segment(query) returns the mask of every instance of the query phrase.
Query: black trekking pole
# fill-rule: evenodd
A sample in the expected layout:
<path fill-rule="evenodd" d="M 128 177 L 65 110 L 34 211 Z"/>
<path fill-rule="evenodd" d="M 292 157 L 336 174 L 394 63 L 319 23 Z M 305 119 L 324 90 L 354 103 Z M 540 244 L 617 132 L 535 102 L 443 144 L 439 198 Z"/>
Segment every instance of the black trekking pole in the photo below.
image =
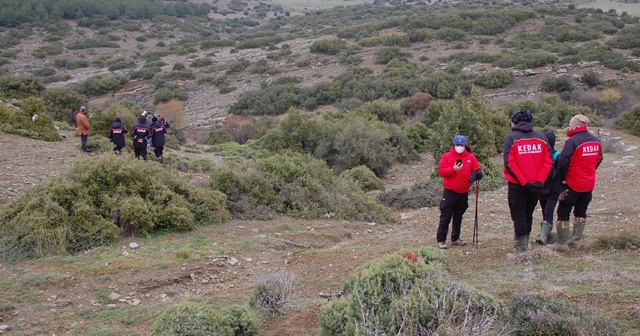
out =
<path fill-rule="evenodd" d="M 480 181 L 476 179 L 476 186 L 475 207 L 475 218 L 474 225 L 473 240 L 473 244 L 477 250 L 479 241 L 478 240 L 478 209 L 479 191 L 479 187 Z"/>

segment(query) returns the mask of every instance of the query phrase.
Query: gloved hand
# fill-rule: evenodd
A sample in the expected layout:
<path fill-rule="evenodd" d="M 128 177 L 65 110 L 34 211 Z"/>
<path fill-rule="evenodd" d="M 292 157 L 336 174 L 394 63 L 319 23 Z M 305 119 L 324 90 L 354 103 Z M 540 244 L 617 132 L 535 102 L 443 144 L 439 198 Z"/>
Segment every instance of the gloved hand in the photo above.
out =
<path fill-rule="evenodd" d="M 482 171 L 478 170 L 477 170 L 473 172 L 471 176 L 468 180 L 471 183 L 475 182 L 477 179 L 478 181 L 481 180 L 483 178 L 483 174 Z"/>
<path fill-rule="evenodd" d="M 539 182 L 527 182 L 524 187 L 529 191 L 532 192 L 538 192 L 541 190 L 542 186 L 543 185 Z"/>

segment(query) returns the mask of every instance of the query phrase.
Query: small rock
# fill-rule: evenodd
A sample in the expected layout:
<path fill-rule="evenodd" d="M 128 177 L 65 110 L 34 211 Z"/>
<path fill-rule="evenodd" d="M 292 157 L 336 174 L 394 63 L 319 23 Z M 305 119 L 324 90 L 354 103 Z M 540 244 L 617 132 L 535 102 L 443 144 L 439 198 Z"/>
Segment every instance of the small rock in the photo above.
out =
<path fill-rule="evenodd" d="M 136 306 L 140 304 L 141 302 L 141 300 L 139 299 L 133 299 L 129 301 L 128 304 L 132 306 Z"/>
<path fill-rule="evenodd" d="M 121 297 L 121 295 L 114 292 L 112 292 L 108 297 L 111 301 L 115 301 L 120 299 Z"/>
<path fill-rule="evenodd" d="M 139 248 L 139 244 L 134 242 L 133 242 L 129 244 L 129 248 L 131 249 L 135 249 Z"/>
<path fill-rule="evenodd" d="M 227 261 L 228 264 L 232 266 L 236 266 L 234 265 L 238 264 L 238 260 L 236 258 L 232 257 L 230 257 Z"/>

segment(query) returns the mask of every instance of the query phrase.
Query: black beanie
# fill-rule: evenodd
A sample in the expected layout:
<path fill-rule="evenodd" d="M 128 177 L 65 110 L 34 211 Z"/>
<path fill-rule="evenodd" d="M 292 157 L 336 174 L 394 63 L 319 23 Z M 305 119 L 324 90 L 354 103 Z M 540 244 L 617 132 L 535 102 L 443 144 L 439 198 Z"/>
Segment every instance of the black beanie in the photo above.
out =
<path fill-rule="evenodd" d="M 548 132 L 544 134 L 546 137 L 548 141 L 549 145 L 551 149 L 555 149 L 555 146 L 556 136 L 554 132 Z"/>
<path fill-rule="evenodd" d="M 153 118 L 152 116 L 152 122 L 154 122 L 158 121 L 158 118 L 154 116 Z"/>
<path fill-rule="evenodd" d="M 511 118 L 511 122 L 516 125 L 521 122 L 532 122 L 533 118 L 533 115 L 527 110 L 521 110 L 515 113 L 514 113 L 512 117 Z"/>
<path fill-rule="evenodd" d="M 121 118 L 117 117 L 115 118 L 115 122 L 121 122 Z"/>

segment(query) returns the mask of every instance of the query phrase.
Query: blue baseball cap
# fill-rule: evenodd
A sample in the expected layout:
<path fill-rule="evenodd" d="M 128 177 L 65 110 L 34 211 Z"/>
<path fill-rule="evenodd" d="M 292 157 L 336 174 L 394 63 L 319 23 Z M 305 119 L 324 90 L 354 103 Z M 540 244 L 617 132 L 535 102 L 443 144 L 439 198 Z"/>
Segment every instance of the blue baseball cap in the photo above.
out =
<path fill-rule="evenodd" d="M 453 140 L 453 145 L 462 145 L 467 146 L 467 140 L 465 136 L 461 135 L 456 135 Z"/>

